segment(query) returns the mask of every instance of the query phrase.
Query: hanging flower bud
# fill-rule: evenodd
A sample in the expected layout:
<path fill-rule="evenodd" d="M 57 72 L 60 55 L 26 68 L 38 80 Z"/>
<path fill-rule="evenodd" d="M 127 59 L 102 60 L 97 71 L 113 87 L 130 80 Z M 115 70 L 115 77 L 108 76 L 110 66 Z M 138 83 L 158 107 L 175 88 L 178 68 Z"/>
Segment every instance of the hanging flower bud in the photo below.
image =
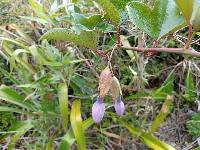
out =
<path fill-rule="evenodd" d="M 115 100 L 121 95 L 122 95 L 122 93 L 119 81 L 114 75 L 112 78 L 111 88 L 110 86 L 110 88 L 112 99 Z"/>
<path fill-rule="evenodd" d="M 99 97 L 97 97 L 97 99 L 95 103 L 93 104 L 92 111 L 92 116 L 95 123 L 99 123 L 102 119 L 104 115 L 105 111 L 105 104 L 103 102 L 103 98 Z"/>
<path fill-rule="evenodd" d="M 110 88 L 112 81 L 112 74 L 109 68 L 110 67 L 106 67 L 101 73 L 99 81 L 99 95 L 100 97 L 104 97 L 106 95 Z"/>
<path fill-rule="evenodd" d="M 115 101 L 115 105 L 114 106 L 115 110 L 118 115 L 122 116 L 125 110 L 124 104 L 122 100 L 120 99 L 122 99 L 121 96 L 122 95 L 118 96 L 117 100 Z"/>

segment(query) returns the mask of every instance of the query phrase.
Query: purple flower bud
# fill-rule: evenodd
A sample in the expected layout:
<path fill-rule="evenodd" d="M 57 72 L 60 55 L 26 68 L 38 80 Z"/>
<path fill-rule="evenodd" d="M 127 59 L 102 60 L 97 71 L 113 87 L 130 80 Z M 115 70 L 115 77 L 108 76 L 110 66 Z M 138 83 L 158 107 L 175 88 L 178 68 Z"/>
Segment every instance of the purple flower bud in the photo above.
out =
<path fill-rule="evenodd" d="M 95 123 L 99 123 L 102 119 L 104 115 L 105 111 L 105 104 L 103 102 L 103 98 L 99 97 L 97 97 L 97 101 L 93 104 L 92 109 L 92 116 Z"/>
<path fill-rule="evenodd" d="M 122 95 L 118 96 L 117 100 L 115 101 L 115 105 L 114 106 L 115 110 L 118 115 L 122 116 L 125 110 L 124 104 L 122 100 L 121 101 L 121 96 Z"/>

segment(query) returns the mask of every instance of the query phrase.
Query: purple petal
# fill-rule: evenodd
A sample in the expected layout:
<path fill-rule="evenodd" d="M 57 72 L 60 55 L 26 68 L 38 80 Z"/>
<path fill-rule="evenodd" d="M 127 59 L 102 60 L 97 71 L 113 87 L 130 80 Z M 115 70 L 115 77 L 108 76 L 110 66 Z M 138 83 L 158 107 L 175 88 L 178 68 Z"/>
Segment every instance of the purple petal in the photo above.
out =
<path fill-rule="evenodd" d="M 115 103 L 114 107 L 117 114 L 121 116 L 124 114 L 125 109 L 123 101 L 121 100 L 121 96 L 119 96 L 115 102 Z"/>
<path fill-rule="evenodd" d="M 92 116 L 95 123 L 99 123 L 102 119 L 104 115 L 105 111 L 105 104 L 103 102 L 103 98 L 98 97 L 96 102 L 93 104 L 92 109 Z"/>

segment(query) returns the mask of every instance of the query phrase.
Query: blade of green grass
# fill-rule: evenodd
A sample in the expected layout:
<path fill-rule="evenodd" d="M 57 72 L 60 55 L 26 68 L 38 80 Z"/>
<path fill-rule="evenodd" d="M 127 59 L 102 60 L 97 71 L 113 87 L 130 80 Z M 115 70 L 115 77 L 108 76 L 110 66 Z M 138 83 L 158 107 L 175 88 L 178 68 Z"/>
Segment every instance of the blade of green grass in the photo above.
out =
<path fill-rule="evenodd" d="M 66 150 L 70 149 L 70 147 L 75 141 L 75 139 L 74 134 L 72 130 L 69 130 L 62 139 L 61 142 L 59 146 L 59 150 Z M 91 117 L 87 119 L 88 120 L 83 121 L 83 129 L 85 130 L 87 129 L 94 123 L 92 118 Z"/>
<path fill-rule="evenodd" d="M 173 97 L 171 96 L 167 96 L 167 99 L 166 100 L 163 104 L 161 109 L 159 113 L 155 119 L 153 123 L 151 128 L 150 133 L 153 133 L 157 130 L 161 123 L 162 123 L 169 113 L 170 109 L 170 105 L 171 106 L 173 101 Z"/>
<path fill-rule="evenodd" d="M 80 100 L 75 100 L 72 105 L 71 113 L 70 118 L 72 129 L 76 140 L 78 145 L 78 149 L 81 150 L 86 150 L 86 145 L 84 132 L 83 125 L 82 121 L 80 108 L 81 104 Z"/>
<path fill-rule="evenodd" d="M 171 146 L 160 140 L 154 136 L 148 133 L 146 133 L 142 130 L 134 127 L 131 125 L 127 123 L 123 123 L 124 127 L 126 127 L 133 136 L 138 137 L 150 148 L 154 149 L 155 150 L 174 150 L 176 149 Z"/>
<path fill-rule="evenodd" d="M 28 113 L 20 109 L 10 107 L 4 106 L 0 106 L 0 112 L 13 112 L 22 114 L 26 114 Z"/>
<path fill-rule="evenodd" d="M 13 39 L 8 38 L 4 37 L 0 37 L 0 40 L 6 41 L 10 43 L 14 44 L 23 48 L 27 50 L 29 50 L 29 48 L 23 44 Z"/>
<path fill-rule="evenodd" d="M 21 85 L 23 83 L 18 82 L 20 81 L 18 80 L 7 71 L 5 69 L 1 68 L 0 69 L 0 73 L 1 73 L 8 79 L 12 82 L 17 85 Z M 32 92 L 27 88 L 22 88 L 24 87 L 20 88 L 25 92 L 23 93 L 29 94 Z"/>
<path fill-rule="evenodd" d="M 33 110 L 33 108 L 32 108 L 30 103 L 26 102 L 24 102 L 25 97 L 21 95 L 17 92 L 9 87 L 4 85 L 1 85 L 0 88 L 0 99 L 4 100 L 11 103 L 15 104 L 21 107 L 25 108 L 29 110 Z"/>
<path fill-rule="evenodd" d="M 61 116 L 63 124 L 64 129 L 65 131 L 67 130 L 68 122 L 68 88 L 66 84 L 64 83 L 60 83 L 58 90 L 59 103 Z"/>
<path fill-rule="evenodd" d="M 22 125 L 17 129 L 15 134 L 14 135 L 11 139 L 8 145 L 8 150 L 13 150 L 16 143 L 19 138 L 23 135 L 29 130 L 33 127 L 32 122 L 29 120 L 25 121 L 24 121 Z"/>

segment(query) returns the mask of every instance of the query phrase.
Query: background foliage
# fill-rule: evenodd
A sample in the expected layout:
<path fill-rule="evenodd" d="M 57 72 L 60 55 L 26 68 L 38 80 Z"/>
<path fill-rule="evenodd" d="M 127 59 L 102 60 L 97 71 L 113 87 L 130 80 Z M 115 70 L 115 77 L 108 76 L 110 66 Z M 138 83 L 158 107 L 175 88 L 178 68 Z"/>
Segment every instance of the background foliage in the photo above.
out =
<path fill-rule="evenodd" d="M 118 0 L 73 0 L 69 2 L 65 0 L 45 0 L 41 1 L 32 0 L 24 1 L 2 0 L 0 4 L 0 82 L 0 149 L 57 149 L 61 150 L 72 149 L 161 149 L 193 149 L 198 148 L 199 128 L 199 81 L 200 77 L 199 58 L 189 55 L 166 53 L 157 53 L 153 54 L 133 51 L 121 48 L 114 50 L 112 46 L 116 47 L 120 33 L 121 44 L 126 47 L 147 47 L 186 48 L 190 47 L 199 50 L 199 27 L 198 14 L 200 6 L 200 0 L 190 1 L 186 6 L 183 0 L 158 0 L 154 1 L 148 0 L 135 1 L 129 0 L 122 1 Z M 106 105 L 106 113 L 100 124 L 95 124 L 91 117 L 91 108 L 98 95 L 98 79 L 101 72 L 108 64 L 107 55 L 110 56 L 112 52 L 112 71 L 119 80 L 121 85 L 126 111 L 121 118 L 114 113 L 113 103 L 108 92 L 104 100 Z M 193 35 L 189 37 L 190 31 L 190 23 L 193 23 Z"/>

